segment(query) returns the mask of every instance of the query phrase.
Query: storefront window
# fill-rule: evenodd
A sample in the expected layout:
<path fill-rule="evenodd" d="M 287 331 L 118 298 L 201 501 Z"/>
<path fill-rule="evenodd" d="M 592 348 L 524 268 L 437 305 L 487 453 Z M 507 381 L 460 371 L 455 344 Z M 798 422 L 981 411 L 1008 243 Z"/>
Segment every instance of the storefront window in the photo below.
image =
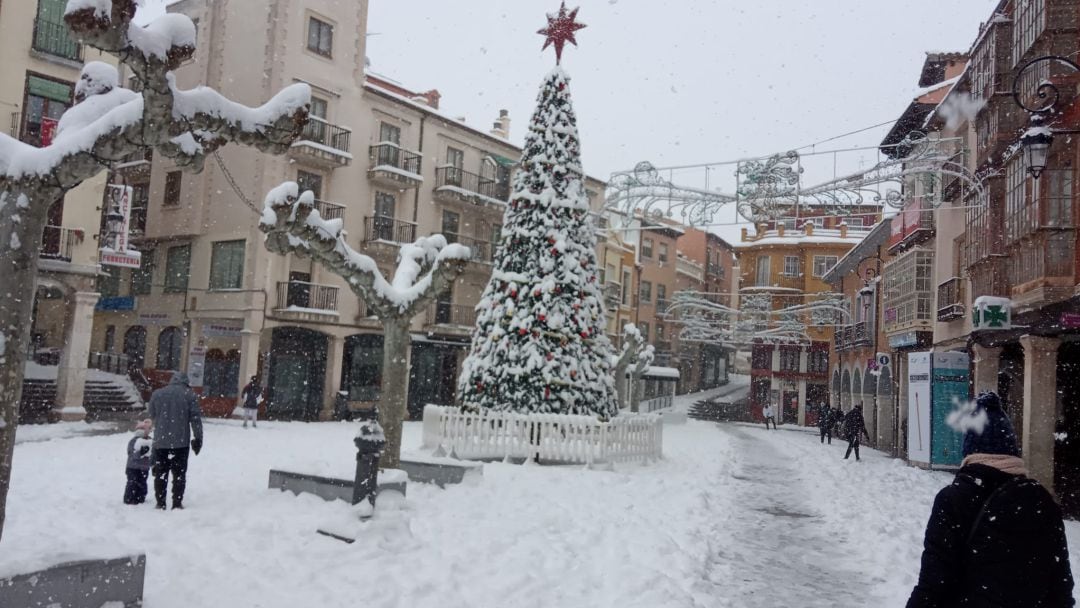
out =
<path fill-rule="evenodd" d="M 379 398 L 381 385 L 383 356 L 383 339 L 381 335 L 360 335 L 349 337 L 346 341 L 346 378 L 344 385 L 349 401 L 374 401 Z"/>

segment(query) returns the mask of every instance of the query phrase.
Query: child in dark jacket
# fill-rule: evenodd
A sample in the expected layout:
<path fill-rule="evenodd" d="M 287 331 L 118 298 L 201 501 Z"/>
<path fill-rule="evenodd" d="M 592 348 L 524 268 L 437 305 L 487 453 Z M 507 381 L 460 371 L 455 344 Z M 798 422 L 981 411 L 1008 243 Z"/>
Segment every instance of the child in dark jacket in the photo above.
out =
<path fill-rule="evenodd" d="M 144 503 L 148 492 L 147 478 L 151 465 L 151 453 L 152 441 L 149 434 L 153 423 L 149 418 L 138 423 L 133 437 L 128 441 L 127 450 L 128 455 L 126 469 L 127 482 L 124 494 L 124 503 L 132 505 Z"/>

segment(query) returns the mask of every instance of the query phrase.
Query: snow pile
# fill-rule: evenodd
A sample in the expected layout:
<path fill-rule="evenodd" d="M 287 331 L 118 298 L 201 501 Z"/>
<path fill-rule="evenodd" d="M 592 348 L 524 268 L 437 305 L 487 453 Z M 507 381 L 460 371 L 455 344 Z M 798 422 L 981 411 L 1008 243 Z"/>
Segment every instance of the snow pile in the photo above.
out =
<path fill-rule="evenodd" d="M 112 0 L 68 0 L 65 10 L 65 15 L 77 12 L 81 10 L 88 9 L 94 10 L 95 17 L 102 19 L 107 19 L 111 16 Z"/>
<path fill-rule="evenodd" d="M 196 27 L 188 16 L 177 13 L 167 13 L 160 16 L 143 26 L 137 25 L 133 23 L 129 25 L 128 36 L 130 43 L 148 56 L 155 56 L 163 61 L 168 59 L 168 53 L 172 48 L 195 47 L 196 41 Z"/>

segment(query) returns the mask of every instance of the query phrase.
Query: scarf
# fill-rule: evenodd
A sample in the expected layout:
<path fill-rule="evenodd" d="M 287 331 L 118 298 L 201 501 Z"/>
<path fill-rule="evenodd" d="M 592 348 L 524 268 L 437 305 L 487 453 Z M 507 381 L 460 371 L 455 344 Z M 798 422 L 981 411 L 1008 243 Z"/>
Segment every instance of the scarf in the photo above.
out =
<path fill-rule="evenodd" d="M 1003 454 L 974 453 L 964 458 L 961 465 L 962 467 L 971 464 L 979 464 L 992 467 L 1008 474 L 1015 475 L 1027 475 L 1028 471 L 1021 457 Z"/>

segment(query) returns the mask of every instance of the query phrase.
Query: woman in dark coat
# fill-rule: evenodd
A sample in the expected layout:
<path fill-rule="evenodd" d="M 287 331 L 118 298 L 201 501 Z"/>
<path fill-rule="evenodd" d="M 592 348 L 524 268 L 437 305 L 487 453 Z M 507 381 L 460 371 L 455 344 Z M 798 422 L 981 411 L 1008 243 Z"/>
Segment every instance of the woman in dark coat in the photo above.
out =
<path fill-rule="evenodd" d="M 980 394 L 972 413 L 961 415 L 961 423 L 966 429 L 963 445 L 964 461 L 953 482 L 937 494 L 927 526 L 919 580 L 907 603 L 908 608 L 969 606 L 1002 608 L 1023 607 L 1057 608 L 1073 606 L 1072 592 L 1073 584 L 1061 511 L 1047 490 L 1034 480 L 1029 478 L 1018 448 L 1015 432 L 996 393 Z"/>

